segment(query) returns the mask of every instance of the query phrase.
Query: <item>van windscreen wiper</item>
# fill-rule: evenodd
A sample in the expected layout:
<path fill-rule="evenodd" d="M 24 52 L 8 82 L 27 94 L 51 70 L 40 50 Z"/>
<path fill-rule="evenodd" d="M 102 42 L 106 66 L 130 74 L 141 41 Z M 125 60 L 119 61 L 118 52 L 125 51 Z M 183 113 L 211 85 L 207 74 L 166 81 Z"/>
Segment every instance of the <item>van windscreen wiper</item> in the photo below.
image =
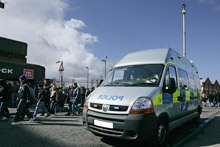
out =
<path fill-rule="evenodd" d="M 151 85 L 149 86 L 155 85 L 155 83 L 141 82 L 113 82 L 109 83 L 103 86 L 148 86 Z"/>

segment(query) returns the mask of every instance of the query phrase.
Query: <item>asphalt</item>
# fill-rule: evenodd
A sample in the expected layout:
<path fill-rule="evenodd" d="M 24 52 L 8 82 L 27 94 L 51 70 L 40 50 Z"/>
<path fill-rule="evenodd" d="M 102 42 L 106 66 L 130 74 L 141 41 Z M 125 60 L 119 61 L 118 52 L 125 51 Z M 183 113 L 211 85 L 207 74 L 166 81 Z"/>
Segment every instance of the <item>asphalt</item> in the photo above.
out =
<path fill-rule="evenodd" d="M 210 107 L 203 107 L 203 110 L 201 115 L 201 119 L 202 121 L 199 128 L 190 134 L 189 134 L 174 145 L 174 146 L 188 147 L 208 146 L 212 146 L 215 147 L 220 146 L 220 108 Z M 14 115 L 16 111 L 16 108 L 9 108 L 9 111 L 11 115 Z M 35 108 L 35 104 L 30 107 L 30 111 L 33 112 L 34 112 Z M 67 110 L 67 105 L 66 103 L 64 111 Z"/>
<path fill-rule="evenodd" d="M 189 136 L 191 137 L 180 146 L 187 147 L 196 147 L 201 146 L 206 147 L 204 146 L 215 147 L 219 147 L 220 145 L 220 113 L 219 113 L 215 116 L 213 116 L 207 119 L 200 127 L 201 128 L 192 135 Z"/>
<path fill-rule="evenodd" d="M 203 107 L 203 110 L 201 116 L 201 120 L 202 120 L 198 128 L 183 138 L 172 147 L 191 147 L 210 146 L 220 146 L 220 134 L 219 136 L 220 130 L 220 108 L 212 107 Z M 216 131 L 213 131 L 214 130 Z"/>

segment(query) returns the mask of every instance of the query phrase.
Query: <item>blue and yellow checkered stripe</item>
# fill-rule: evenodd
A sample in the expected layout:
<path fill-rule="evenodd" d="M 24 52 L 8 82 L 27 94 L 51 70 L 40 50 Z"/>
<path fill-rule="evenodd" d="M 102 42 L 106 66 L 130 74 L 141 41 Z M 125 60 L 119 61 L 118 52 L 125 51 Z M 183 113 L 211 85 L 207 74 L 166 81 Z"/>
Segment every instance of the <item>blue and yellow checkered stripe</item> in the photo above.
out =
<path fill-rule="evenodd" d="M 197 92 L 183 91 L 177 90 L 175 93 L 171 94 L 165 93 L 161 94 L 157 94 L 153 100 L 153 104 L 156 105 L 168 104 L 175 103 L 185 102 L 189 102 L 191 101 L 190 97 L 191 97 L 195 98 L 193 99 L 194 101 L 201 100 L 200 96 L 201 94 Z M 182 97 L 182 101 L 178 101 L 178 97 L 180 96 Z"/>

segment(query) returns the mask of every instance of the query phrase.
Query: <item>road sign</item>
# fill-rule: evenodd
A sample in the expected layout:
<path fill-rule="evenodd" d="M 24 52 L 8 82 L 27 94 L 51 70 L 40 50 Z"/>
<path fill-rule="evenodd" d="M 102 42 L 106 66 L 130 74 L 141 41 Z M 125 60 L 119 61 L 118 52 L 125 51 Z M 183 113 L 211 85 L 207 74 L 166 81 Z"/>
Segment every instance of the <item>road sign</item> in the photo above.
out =
<path fill-rule="evenodd" d="M 0 8 L 3 8 L 4 10 L 4 3 L 0 2 Z"/>
<path fill-rule="evenodd" d="M 62 61 L 61 64 L 59 68 L 59 71 L 64 71 L 64 67 Z"/>

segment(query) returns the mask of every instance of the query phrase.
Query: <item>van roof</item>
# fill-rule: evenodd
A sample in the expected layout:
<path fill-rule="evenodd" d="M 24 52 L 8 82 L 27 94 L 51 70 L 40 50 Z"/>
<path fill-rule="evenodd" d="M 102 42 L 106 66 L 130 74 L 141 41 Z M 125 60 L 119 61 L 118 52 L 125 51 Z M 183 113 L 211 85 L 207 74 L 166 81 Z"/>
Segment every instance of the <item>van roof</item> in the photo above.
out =
<path fill-rule="evenodd" d="M 152 49 L 135 52 L 131 53 L 127 55 L 118 62 L 114 67 L 118 67 L 125 66 L 133 65 L 150 64 L 165 64 L 169 62 L 175 63 L 176 64 L 183 69 L 187 70 L 187 69 L 191 71 L 193 73 L 198 73 L 197 69 L 193 62 L 188 60 L 189 59 L 184 58 L 181 54 L 177 53 L 174 49 L 168 48 L 163 48 L 159 49 Z"/>
<path fill-rule="evenodd" d="M 115 66 L 115 67 L 131 65 L 144 64 L 165 64 L 166 62 L 167 56 L 170 49 L 168 48 L 162 48 L 160 49 L 154 49 L 146 50 L 135 52 L 128 54 L 118 62 Z"/>

